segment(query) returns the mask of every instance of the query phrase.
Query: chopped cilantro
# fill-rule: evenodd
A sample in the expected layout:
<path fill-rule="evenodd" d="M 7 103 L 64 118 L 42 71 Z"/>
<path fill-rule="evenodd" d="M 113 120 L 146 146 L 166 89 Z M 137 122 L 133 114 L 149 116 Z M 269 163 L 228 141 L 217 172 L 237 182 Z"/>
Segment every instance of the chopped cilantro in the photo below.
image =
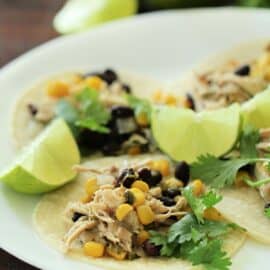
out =
<path fill-rule="evenodd" d="M 270 208 L 265 208 L 264 213 L 266 217 L 270 218 Z"/>
<path fill-rule="evenodd" d="M 185 188 L 184 188 L 182 192 L 183 195 L 186 199 L 189 205 L 192 209 L 195 215 L 199 222 L 203 222 L 203 215 L 204 211 L 208 208 L 210 208 L 222 200 L 222 197 L 214 192 L 215 191 L 210 191 L 200 197 L 197 197 L 193 195 L 193 191 L 191 187 L 189 186 Z"/>
<path fill-rule="evenodd" d="M 243 130 L 240 137 L 239 143 L 240 154 L 241 158 L 256 158 L 258 155 L 256 147 L 256 145 L 259 141 L 260 136 L 258 130 L 249 125 L 247 125 Z"/>

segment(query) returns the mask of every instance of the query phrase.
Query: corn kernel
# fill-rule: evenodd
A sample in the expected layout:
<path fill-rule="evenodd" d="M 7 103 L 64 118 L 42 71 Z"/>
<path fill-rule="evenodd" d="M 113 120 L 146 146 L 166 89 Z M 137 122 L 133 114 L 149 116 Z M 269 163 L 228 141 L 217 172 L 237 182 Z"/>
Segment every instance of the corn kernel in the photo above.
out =
<path fill-rule="evenodd" d="M 140 189 L 136 188 L 131 188 L 130 191 L 133 195 L 134 197 L 134 201 L 133 205 L 136 206 L 142 205 L 145 201 L 145 195 Z"/>
<path fill-rule="evenodd" d="M 152 166 L 151 166 L 153 170 L 157 170 L 160 171 L 161 174 L 165 177 L 169 175 L 170 173 L 170 166 L 169 161 L 165 159 L 160 159 L 162 160 L 157 160 L 153 161 Z"/>
<path fill-rule="evenodd" d="M 117 207 L 116 212 L 115 214 L 117 219 L 120 221 L 122 221 L 133 209 L 133 208 L 130 204 L 124 203 L 126 204 L 122 204 Z"/>
<path fill-rule="evenodd" d="M 151 223 L 155 220 L 155 216 L 151 208 L 147 205 L 141 205 L 137 207 L 137 213 L 139 220 L 143 225 L 147 225 Z"/>
<path fill-rule="evenodd" d="M 89 77 L 85 79 L 85 81 L 88 87 L 98 90 L 100 90 L 102 86 L 103 82 L 102 79 L 101 79 L 97 76 L 91 76 L 93 77 Z"/>
<path fill-rule="evenodd" d="M 87 256 L 96 257 L 96 258 L 101 257 L 105 254 L 104 253 L 105 248 L 103 244 L 96 242 L 92 241 L 88 241 L 90 242 L 85 243 L 84 248 L 84 252 Z"/>
<path fill-rule="evenodd" d="M 86 181 L 85 188 L 87 195 L 92 196 L 93 196 L 93 195 L 99 188 L 98 183 L 97 185 L 97 180 L 94 176 L 93 178 L 91 178 Z"/>
<path fill-rule="evenodd" d="M 137 188 L 144 192 L 148 192 L 149 191 L 149 187 L 147 183 L 141 180 L 139 180 L 135 181 L 132 185 L 132 188 Z"/>
<path fill-rule="evenodd" d="M 204 191 L 204 186 L 203 182 L 199 179 L 195 179 L 197 180 L 194 180 L 191 184 L 193 188 L 193 191 L 194 195 L 198 196 L 202 194 Z"/>
<path fill-rule="evenodd" d="M 54 81 L 48 85 L 47 91 L 47 95 L 54 98 L 61 98 L 69 95 L 69 87 L 66 83 L 59 81 Z"/>
<path fill-rule="evenodd" d="M 106 249 L 106 253 L 111 257 L 112 257 L 117 260 L 124 260 L 127 254 L 128 253 L 122 250 L 118 250 L 114 248 L 110 247 L 107 247 Z"/>
<path fill-rule="evenodd" d="M 143 113 L 139 113 L 136 117 L 136 120 L 139 126 L 144 127 L 148 126 L 149 123 L 147 115 L 145 112 L 141 112 Z"/>
<path fill-rule="evenodd" d="M 170 106 L 175 106 L 177 105 L 177 101 L 176 97 L 170 94 L 169 94 L 165 96 L 164 99 L 164 103 Z"/>
<path fill-rule="evenodd" d="M 175 189 L 180 188 L 184 186 L 183 182 L 173 177 L 170 178 L 165 180 L 162 184 L 163 189 Z"/>
<path fill-rule="evenodd" d="M 152 96 L 152 100 L 156 103 L 160 103 L 161 102 L 163 98 L 163 94 L 161 90 L 159 90 L 159 89 L 155 91 Z"/>
<path fill-rule="evenodd" d="M 236 176 L 235 182 L 235 186 L 238 187 L 242 187 L 247 186 L 244 180 L 246 179 L 244 178 L 250 179 L 250 178 L 249 174 L 245 171 L 239 171 Z"/>
<path fill-rule="evenodd" d="M 138 245 L 140 245 L 144 243 L 144 242 L 150 238 L 150 236 L 148 232 L 144 230 L 142 232 L 141 230 L 137 236 L 137 241 Z"/>
<path fill-rule="evenodd" d="M 209 208 L 204 211 L 204 215 L 203 215 L 205 219 L 206 219 L 214 221 L 221 221 L 223 219 L 221 214 L 220 213 L 216 208 L 212 207 L 213 208 Z"/>
<path fill-rule="evenodd" d="M 91 194 L 91 196 L 87 195 L 82 198 L 81 199 L 82 204 L 83 203 L 87 203 L 91 201 L 93 197 Z"/>
<path fill-rule="evenodd" d="M 137 155 L 141 153 L 141 149 L 140 146 L 132 146 L 128 149 L 127 154 L 130 155 Z"/>

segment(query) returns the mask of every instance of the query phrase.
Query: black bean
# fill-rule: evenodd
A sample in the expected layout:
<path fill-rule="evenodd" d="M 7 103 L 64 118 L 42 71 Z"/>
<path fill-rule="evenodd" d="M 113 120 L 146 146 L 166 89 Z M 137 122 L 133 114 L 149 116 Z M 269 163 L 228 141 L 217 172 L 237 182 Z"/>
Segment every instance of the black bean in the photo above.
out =
<path fill-rule="evenodd" d="M 180 190 L 175 188 L 170 188 L 168 189 L 163 191 L 162 194 L 167 197 L 174 198 L 176 196 L 181 194 Z"/>
<path fill-rule="evenodd" d="M 270 207 L 270 202 L 269 202 L 265 204 L 264 209 L 269 209 Z"/>
<path fill-rule="evenodd" d="M 105 144 L 102 148 L 102 153 L 105 155 L 116 155 L 117 153 L 120 149 L 120 145 L 114 142 L 110 142 L 112 143 Z"/>
<path fill-rule="evenodd" d="M 38 109 L 35 105 L 31 104 L 27 104 L 29 105 L 27 106 L 29 111 L 32 116 L 35 116 L 37 114 L 38 110 Z"/>
<path fill-rule="evenodd" d="M 118 77 L 115 71 L 111 69 L 106 69 L 108 70 L 105 70 L 103 74 L 102 73 L 101 78 L 105 81 L 110 85 L 115 81 L 119 78 Z"/>
<path fill-rule="evenodd" d="M 148 240 L 144 243 L 143 248 L 144 250 L 147 255 L 150 256 L 154 257 L 155 256 L 159 256 L 160 254 L 160 247 L 156 246 Z"/>
<path fill-rule="evenodd" d="M 162 179 L 162 175 L 159 171 L 155 170 L 151 170 L 151 177 L 150 179 L 146 181 L 150 187 L 156 186 L 156 185 L 160 183 Z"/>
<path fill-rule="evenodd" d="M 126 118 L 133 117 L 134 115 L 134 111 L 131 107 L 125 106 L 113 106 L 111 110 L 111 114 L 113 118 Z"/>
<path fill-rule="evenodd" d="M 188 164 L 184 161 L 183 161 L 179 163 L 178 163 L 175 168 L 175 178 L 177 178 L 177 179 L 182 181 L 184 184 L 185 185 L 189 182 L 190 174 L 190 169 Z"/>
<path fill-rule="evenodd" d="M 74 212 L 72 219 L 73 222 L 76 222 L 80 217 L 84 216 L 86 216 L 82 214 L 77 212 Z"/>
<path fill-rule="evenodd" d="M 142 169 L 138 170 L 138 174 L 140 179 L 147 182 L 150 178 L 151 180 L 151 170 L 147 168 L 140 168 Z"/>
<path fill-rule="evenodd" d="M 160 202 L 161 200 L 165 206 L 171 206 L 175 205 L 176 201 L 175 203 L 174 199 L 167 197 L 164 196 L 160 198 Z"/>
<path fill-rule="evenodd" d="M 127 84 L 122 84 L 122 88 L 124 91 L 125 92 L 128 94 L 132 93 L 131 92 L 131 87 Z"/>
<path fill-rule="evenodd" d="M 125 197 L 125 202 L 132 205 L 134 203 L 135 199 L 133 193 L 129 191 L 127 191 L 127 193 L 126 191 L 124 195 Z"/>
<path fill-rule="evenodd" d="M 190 109 L 195 111 L 196 109 L 195 102 L 191 94 L 187 93 L 186 95 L 187 103 L 188 101 L 188 106 Z"/>
<path fill-rule="evenodd" d="M 133 183 L 137 178 L 137 176 L 134 170 L 135 169 L 129 168 L 128 169 L 124 169 L 120 174 L 117 180 L 117 185 L 121 184 L 122 183 L 124 187 L 129 188 L 130 188 Z"/>
<path fill-rule="evenodd" d="M 242 76 L 248 76 L 250 73 L 250 66 L 248 65 L 244 65 L 242 66 L 241 66 L 234 71 L 235 75 Z"/>

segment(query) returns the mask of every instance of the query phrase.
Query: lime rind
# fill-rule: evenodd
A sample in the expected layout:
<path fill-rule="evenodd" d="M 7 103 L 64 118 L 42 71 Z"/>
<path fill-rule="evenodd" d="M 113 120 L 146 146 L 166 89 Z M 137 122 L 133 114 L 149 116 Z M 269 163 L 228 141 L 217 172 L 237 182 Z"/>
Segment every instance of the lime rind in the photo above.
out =
<path fill-rule="evenodd" d="M 188 109 L 176 108 L 164 106 L 154 109 L 152 115 L 152 129 L 153 135 L 161 150 L 168 154 L 173 160 L 184 160 L 188 162 L 194 162 L 201 154 L 211 154 L 216 156 L 220 156 L 226 153 L 234 146 L 239 134 L 241 125 L 240 108 L 238 104 L 234 104 L 228 108 L 212 111 L 205 111 L 200 113 L 196 113 Z"/>

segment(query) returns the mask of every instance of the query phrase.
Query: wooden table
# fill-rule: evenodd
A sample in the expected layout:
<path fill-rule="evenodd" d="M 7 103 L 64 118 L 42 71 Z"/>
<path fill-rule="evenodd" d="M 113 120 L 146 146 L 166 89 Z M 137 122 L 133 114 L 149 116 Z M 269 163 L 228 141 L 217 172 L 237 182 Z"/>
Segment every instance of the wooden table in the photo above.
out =
<path fill-rule="evenodd" d="M 52 19 L 57 11 L 65 1 L 63 0 L 0 0 L 0 67 L 24 52 L 44 42 L 57 36 L 57 34 L 52 27 Z M 0 249 L 0 270 L 33 270 L 37 269 L 19 260 Z"/>

